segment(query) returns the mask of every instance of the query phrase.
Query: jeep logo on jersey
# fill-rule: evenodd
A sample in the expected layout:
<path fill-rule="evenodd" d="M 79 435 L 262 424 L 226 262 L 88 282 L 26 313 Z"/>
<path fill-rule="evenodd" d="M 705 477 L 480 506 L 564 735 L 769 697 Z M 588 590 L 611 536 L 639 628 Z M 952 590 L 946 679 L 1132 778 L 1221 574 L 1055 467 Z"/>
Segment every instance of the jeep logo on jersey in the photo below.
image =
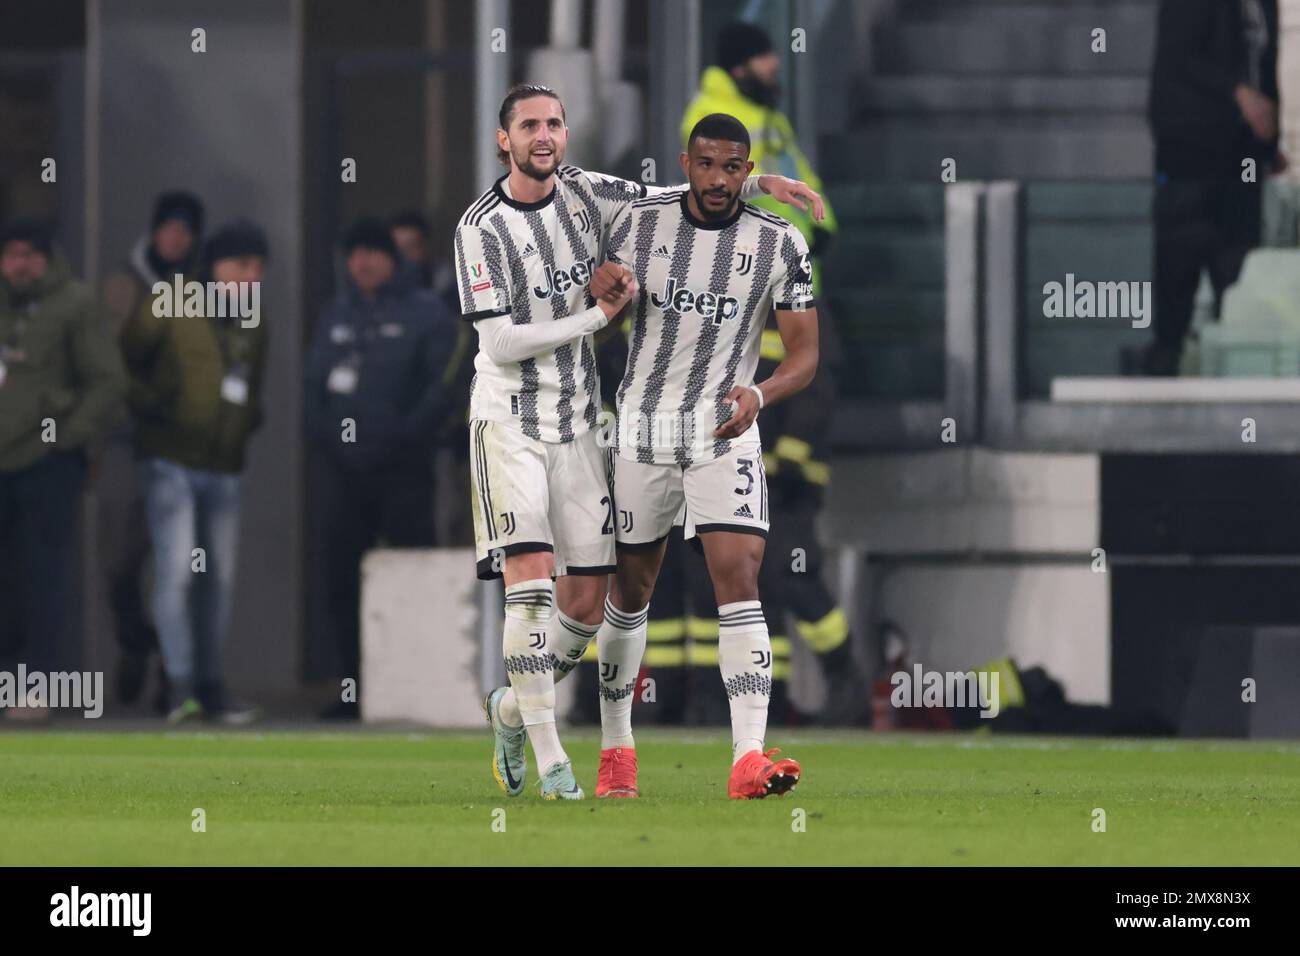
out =
<path fill-rule="evenodd" d="M 721 325 L 724 320 L 735 319 L 739 313 L 739 301 L 733 297 L 707 292 L 696 293 L 688 289 L 678 289 L 676 279 L 669 276 L 662 293 L 651 293 L 650 298 L 652 304 L 664 311 L 670 311 L 685 315 L 693 311 L 699 313 L 705 320 L 712 320 L 715 325 Z"/>
<path fill-rule="evenodd" d="M 544 274 L 545 285 L 534 286 L 532 292 L 538 298 L 544 300 L 556 294 L 563 295 L 575 286 L 582 288 L 588 285 L 595 267 L 594 258 L 589 257 L 586 263 L 579 263 L 566 270 L 558 268 L 554 269 L 547 268 Z"/>

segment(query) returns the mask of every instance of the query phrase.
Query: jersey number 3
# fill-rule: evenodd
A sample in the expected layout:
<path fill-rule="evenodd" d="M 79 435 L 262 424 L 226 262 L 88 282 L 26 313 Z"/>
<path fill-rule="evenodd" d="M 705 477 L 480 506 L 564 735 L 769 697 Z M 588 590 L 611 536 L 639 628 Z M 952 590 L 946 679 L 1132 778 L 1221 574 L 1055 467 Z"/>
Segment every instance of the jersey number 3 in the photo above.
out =
<path fill-rule="evenodd" d="M 754 483 L 754 477 L 752 473 L 753 459 L 737 459 L 739 467 L 737 469 L 738 477 L 743 477 L 746 481 L 746 485 L 742 488 L 738 488 L 734 489 L 735 493 L 743 496 L 748 494 L 752 491 Z"/>

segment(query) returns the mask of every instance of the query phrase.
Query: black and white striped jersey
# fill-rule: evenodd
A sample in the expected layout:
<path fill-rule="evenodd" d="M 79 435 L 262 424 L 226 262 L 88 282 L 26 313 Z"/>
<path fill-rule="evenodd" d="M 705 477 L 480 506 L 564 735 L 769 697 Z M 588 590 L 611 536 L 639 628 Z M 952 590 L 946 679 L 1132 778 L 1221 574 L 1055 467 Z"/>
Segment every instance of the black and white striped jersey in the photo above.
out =
<path fill-rule="evenodd" d="M 587 172 L 572 165 L 558 168 L 555 187 L 547 198 L 531 204 L 514 200 L 503 189 L 504 176 L 467 209 L 455 233 L 455 260 L 463 316 L 470 321 L 508 315 L 515 324 L 545 322 L 582 312 L 596 305 L 588 290 L 591 275 L 602 256 L 610 222 L 628 202 L 651 194 L 642 184 Z M 476 356 L 470 408 L 470 417 L 514 425 L 529 437 L 548 442 L 568 442 L 597 425 L 600 397 L 596 357 L 591 335 L 520 363 L 497 364 L 481 351 Z"/>
<path fill-rule="evenodd" d="M 607 257 L 632 269 L 641 287 L 634 313 L 627 368 L 617 394 L 619 455 L 643 463 L 688 465 L 728 453 L 731 442 L 712 438 L 713 430 L 731 417 L 733 409 L 725 397 L 735 385 L 750 385 L 759 359 L 761 333 L 772 309 L 804 311 L 814 306 L 809 250 L 801 233 L 787 220 L 742 202 L 730 219 L 715 223 L 698 220 L 688 211 L 686 186 L 633 202 L 611 222 Z M 757 423 L 745 437 L 758 438 Z"/>

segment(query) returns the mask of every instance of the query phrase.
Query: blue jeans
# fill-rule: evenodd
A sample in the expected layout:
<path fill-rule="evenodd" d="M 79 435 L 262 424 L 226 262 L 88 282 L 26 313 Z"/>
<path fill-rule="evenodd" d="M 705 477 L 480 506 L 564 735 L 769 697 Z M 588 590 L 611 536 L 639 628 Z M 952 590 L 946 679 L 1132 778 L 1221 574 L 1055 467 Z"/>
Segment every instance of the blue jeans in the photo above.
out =
<path fill-rule="evenodd" d="M 138 464 L 154 558 L 154 576 L 150 607 L 159 638 L 163 666 L 176 698 L 191 696 L 202 686 L 222 686 L 222 652 L 229 625 L 237 549 L 241 476 L 191 468 L 153 457 Z M 203 566 L 193 552 L 195 548 L 203 549 Z"/>

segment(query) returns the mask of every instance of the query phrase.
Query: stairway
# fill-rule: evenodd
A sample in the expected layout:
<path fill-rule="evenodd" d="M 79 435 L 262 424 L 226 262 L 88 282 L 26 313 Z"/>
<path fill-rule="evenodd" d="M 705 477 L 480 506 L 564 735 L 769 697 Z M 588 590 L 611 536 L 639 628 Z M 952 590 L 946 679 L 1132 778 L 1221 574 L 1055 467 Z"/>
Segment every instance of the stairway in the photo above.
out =
<path fill-rule="evenodd" d="M 941 397 L 943 372 L 943 160 L 954 159 L 958 180 L 1019 180 L 1026 183 L 1024 397 L 1046 395 L 1052 377 L 1064 374 L 1114 374 L 1120 348 L 1150 335 L 1118 321 L 1044 319 L 1041 287 L 1072 272 L 1080 279 L 1142 280 L 1151 278 L 1150 189 L 1152 146 L 1145 115 L 1148 80 L 1154 42 L 1156 0 L 903 0 L 895 18 L 879 24 L 873 37 L 873 65 L 848 130 L 823 133 L 820 142 L 821 170 L 843 222 L 841 240 L 827 259 L 827 297 L 845 333 L 848 396 L 892 400 Z M 1108 53 L 1092 53 L 1092 30 L 1105 28 Z"/>

